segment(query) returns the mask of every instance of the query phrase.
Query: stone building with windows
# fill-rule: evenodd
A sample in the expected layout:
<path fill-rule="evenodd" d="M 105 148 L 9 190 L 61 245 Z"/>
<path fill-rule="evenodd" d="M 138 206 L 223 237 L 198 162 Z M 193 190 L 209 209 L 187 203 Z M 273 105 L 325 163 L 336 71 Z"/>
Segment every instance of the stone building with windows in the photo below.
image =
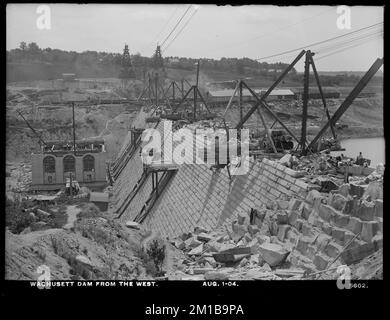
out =
<path fill-rule="evenodd" d="M 43 190 L 58 190 L 65 186 L 67 179 L 76 180 L 80 186 L 85 186 L 93 190 L 98 190 L 107 185 L 106 170 L 106 166 L 107 154 L 105 150 L 104 140 L 100 139 L 90 139 L 84 140 L 76 141 L 76 150 L 74 151 L 73 141 L 50 141 L 41 147 L 41 152 L 32 155 L 32 183 L 30 189 L 34 191 Z"/>

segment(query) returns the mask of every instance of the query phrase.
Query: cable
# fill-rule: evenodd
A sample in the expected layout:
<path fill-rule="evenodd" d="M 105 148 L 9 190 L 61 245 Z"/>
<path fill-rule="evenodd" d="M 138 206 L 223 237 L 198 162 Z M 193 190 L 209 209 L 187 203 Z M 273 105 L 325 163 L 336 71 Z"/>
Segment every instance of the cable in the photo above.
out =
<path fill-rule="evenodd" d="M 320 12 L 312 16 L 310 16 L 302 20 L 292 24 L 288 25 L 286 25 L 278 29 L 273 32 L 269 33 L 265 33 L 255 37 L 248 40 L 237 42 L 233 45 L 235 46 L 240 45 L 246 45 L 250 43 L 251 43 L 251 41 L 263 38 L 267 36 L 269 36 L 279 32 L 280 31 L 287 29 L 306 22 L 307 21 L 319 16 L 323 15 L 323 14 L 334 10 L 334 7 L 331 7 L 331 8 Z"/>
<path fill-rule="evenodd" d="M 165 52 L 168 48 L 175 40 L 185 28 L 196 13 L 197 11 L 198 10 L 194 10 L 187 21 L 186 22 L 183 26 L 174 37 L 168 44 L 164 49 Z"/>
<path fill-rule="evenodd" d="M 162 46 L 164 45 L 167 40 L 171 35 L 180 23 L 187 13 L 192 6 L 193 5 L 189 5 L 185 12 L 184 13 L 174 27 L 168 35 L 164 40 L 161 45 Z"/>
<path fill-rule="evenodd" d="M 374 35 L 379 35 L 383 31 L 375 31 L 375 32 L 361 36 L 360 35 L 356 37 L 352 38 L 347 41 L 344 40 L 340 42 L 334 43 L 331 44 L 323 47 L 319 47 L 316 51 L 312 51 L 315 55 L 325 53 L 332 50 L 336 48 L 339 49 L 344 46 L 349 44 L 350 43 L 356 42 Z M 296 53 L 289 54 L 283 55 L 283 59 L 288 59 L 292 57 L 296 56 Z M 274 61 L 272 63 L 280 62 L 281 57 L 270 61 Z"/>
<path fill-rule="evenodd" d="M 331 41 L 332 41 L 339 38 L 349 36 L 354 33 L 359 32 L 366 29 L 372 28 L 377 25 L 378 24 L 374 25 L 357 30 L 341 36 L 339 36 L 322 41 L 307 45 L 300 48 L 291 50 L 278 54 L 258 59 L 254 59 L 256 60 L 260 60 L 265 59 L 270 57 L 274 57 L 287 54 L 288 53 L 293 53 L 299 50 L 306 48 L 310 46 L 314 46 Z"/>
<path fill-rule="evenodd" d="M 360 35 L 356 35 L 353 37 L 347 38 L 347 39 L 336 42 L 329 45 L 322 46 L 320 45 L 313 53 L 317 54 L 326 52 L 335 48 L 339 48 L 349 43 L 355 42 L 373 35 L 377 35 L 384 31 L 378 30 L 373 32 L 370 30 L 368 31 L 372 33 L 368 33 Z M 270 59 L 272 60 L 267 62 L 272 63 L 280 62 L 282 58 L 283 59 L 289 59 L 296 56 L 296 52 L 294 51 L 293 53 L 285 54 L 278 56 L 280 58 Z"/>
<path fill-rule="evenodd" d="M 167 46 L 163 49 L 164 51 L 164 53 L 175 40 L 185 28 L 196 13 L 197 11 L 197 9 L 194 10 L 196 11 L 193 11 L 189 18 L 183 26 L 178 32 L 173 39 L 169 42 Z"/>
<path fill-rule="evenodd" d="M 367 41 L 362 42 L 349 46 L 346 47 L 342 49 L 334 51 L 335 52 L 331 52 L 328 54 L 324 55 L 317 58 L 316 61 L 318 61 L 322 59 L 330 56 L 347 50 L 351 48 L 352 48 L 368 43 L 368 42 L 376 39 L 378 37 L 373 37 L 369 39 L 367 39 Z"/>
<path fill-rule="evenodd" d="M 287 53 L 290 53 L 307 48 L 308 47 L 315 46 L 319 44 L 325 43 L 336 39 L 342 38 L 361 31 L 375 27 L 381 24 L 383 24 L 383 22 L 381 22 L 376 24 L 359 29 L 340 36 L 338 36 L 321 41 L 303 46 L 301 47 L 290 50 L 276 54 L 260 58 L 256 59 L 257 61 L 266 59 L 277 56 L 283 55 Z"/>
<path fill-rule="evenodd" d="M 324 14 L 325 13 L 329 12 L 334 10 L 333 6 L 332 8 L 322 11 L 319 13 L 315 15 L 309 17 L 298 22 L 288 25 L 285 26 L 270 33 L 265 33 L 259 36 L 257 36 L 248 40 L 240 42 L 239 42 L 236 44 L 244 43 L 248 41 L 250 41 L 272 35 L 278 32 L 286 29 L 303 23 L 314 18 Z"/>
<path fill-rule="evenodd" d="M 367 34 L 352 38 L 347 41 L 338 42 L 322 48 L 317 49 L 314 53 L 316 54 L 325 52 L 331 50 L 335 48 L 340 48 L 340 46 L 343 46 L 349 43 L 356 42 L 371 36 L 379 35 L 384 31 L 375 31 L 375 32 Z"/>
<path fill-rule="evenodd" d="M 379 36 L 383 34 L 383 31 L 366 35 L 363 37 L 359 37 L 340 45 L 341 44 L 338 44 L 319 49 L 319 51 L 316 51 L 315 61 L 317 61 L 321 60 L 321 59 L 338 53 L 361 45 L 373 40 L 377 39 L 378 37 Z M 335 51 L 331 51 L 335 49 L 338 49 Z M 277 61 L 272 62 L 276 64 Z M 287 59 L 287 56 L 284 58 Z M 319 56 L 316 55 L 319 54 Z M 325 53 L 330 53 L 328 54 Z"/>
<path fill-rule="evenodd" d="M 158 41 L 158 39 L 165 29 L 174 16 L 178 9 L 178 8 L 177 6 L 163 27 L 154 39 L 148 46 L 148 47 L 152 45 L 157 39 Z"/>

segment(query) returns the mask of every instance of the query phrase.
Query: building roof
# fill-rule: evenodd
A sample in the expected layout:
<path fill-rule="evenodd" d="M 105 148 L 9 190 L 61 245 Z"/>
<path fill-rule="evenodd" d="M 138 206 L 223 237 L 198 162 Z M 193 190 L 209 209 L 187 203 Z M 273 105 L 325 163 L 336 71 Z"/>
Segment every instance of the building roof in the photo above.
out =
<path fill-rule="evenodd" d="M 210 89 L 209 94 L 214 97 L 230 97 L 234 94 L 234 89 L 226 89 L 224 90 L 211 90 Z M 287 95 L 294 95 L 294 93 L 289 89 L 274 89 L 270 94 L 270 96 L 277 96 L 282 95 L 286 96 Z M 268 90 L 266 89 L 253 89 L 253 90 L 256 94 L 260 95 L 266 92 Z M 243 89 L 243 96 L 251 96 L 251 92 L 247 89 Z"/>
<path fill-rule="evenodd" d="M 90 202 L 109 202 L 109 194 L 104 192 L 91 192 L 90 195 Z"/>
<path fill-rule="evenodd" d="M 79 143 L 103 143 L 106 141 L 102 138 L 96 137 L 98 138 L 87 138 L 79 140 L 76 140 L 76 144 Z M 66 143 L 68 142 L 73 144 L 73 140 L 48 140 L 45 142 L 50 143 Z"/>
<path fill-rule="evenodd" d="M 294 93 L 289 89 L 275 89 L 269 94 L 272 95 L 294 95 Z"/>
<path fill-rule="evenodd" d="M 326 87 L 322 87 L 322 91 L 325 93 L 339 93 L 338 89 Z M 319 91 L 318 87 L 309 87 L 309 93 L 319 93 Z M 297 93 L 301 93 L 303 92 L 303 88 L 299 87 L 297 88 L 292 88 L 293 91 Z"/>
<path fill-rule="evenodd" d="M 227 89 L 223 90 L 209 90 L 209 94 L 214 97 L 230 97 L 233 95 L 234 91 L 234 89 Z M 251 96 L 251 94 L 248 89 L 243 89 L 242 92 L 243 96 Z M 237 97 L 237 94 L 236 95 Z"/>
<path fill-rule="evenodd" d="M 58 196 L 56 195 L 52 196 L 44 195 L 36 195 L 38 196 L 33 196 L 32 199 L 39 201 L 52 201 L 56 200 Z"/>

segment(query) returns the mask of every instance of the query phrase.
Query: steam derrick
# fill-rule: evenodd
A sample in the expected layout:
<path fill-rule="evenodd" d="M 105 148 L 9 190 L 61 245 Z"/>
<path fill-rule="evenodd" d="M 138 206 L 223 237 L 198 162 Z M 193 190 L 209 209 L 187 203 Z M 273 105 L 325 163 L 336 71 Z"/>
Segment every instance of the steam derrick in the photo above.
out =
<path fill-rule="evenodd" d="M 135 74 L 131 61 L 128 46 L 126 43 L 124 50 L 121 61 L 121 64 L 122 68 L 119 75 L 119 78 L 126 79 L 131 79 L 136 77 Z"/>

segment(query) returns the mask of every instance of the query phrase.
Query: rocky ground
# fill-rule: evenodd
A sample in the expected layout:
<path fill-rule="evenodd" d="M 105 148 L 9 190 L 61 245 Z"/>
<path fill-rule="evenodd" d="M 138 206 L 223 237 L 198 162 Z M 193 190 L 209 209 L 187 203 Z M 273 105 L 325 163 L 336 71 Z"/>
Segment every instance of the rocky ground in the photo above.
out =
<path fill-rule="evenodd" d="M 6 249 L 5 253 L 6 259 L 6 279 L 17 280 L 36 280 L 38 276 L 37 267 L 44 265 L 50 268 L 52 280 L 84 280 L 102 279 L 107 280 L 118 279 L 152 279 L 156 274 L 151 274 L 143 251 L 143 238 L 150 235 L 148 231 L 141 228 L 127 228 L 99 211 L 95 206 L 88 204 L 81 204 L 77 216 L 77 220 L 73 222 L 72 228 L 68 228 L 68 222 L 59 228 L 49 228 L 41 230 L 32 231 L 28 228 L 20 234 L 14 234 L 6 230 Z"/>
<path fill-rule="evenodd" d="M 304 201 L 292 198 L 289 202 L 278 200 L 253 214 L 243 212 L 235 221 L 216 230 L 209 230 L 199 227 L 172 240 L 172 243 L 182 256 L 175 258 L 176 273 L 170 275 L 170 279 L 195 280 L 254 280 L 338 279 L 339 275 L 337 268 L 345 264 L 350 268 L 352 279 L 383 279 L 383 267 L 382 228 L 369 231 L 366 227 L 383 222 L 383 211 L 379 210 L 375 213 L 376 201 L 383 206 L 382 182 L 384 173 L 380 167 L 367 176 L 353 176 L 350 180 L 353 185 L 344 184 L 344 177 L 337 173 L 330 157 L 314 155 L 300 158 L 294 167 L 304 174 L 303 180 L 309 184 L 311 190 Z M 346 203 L 357 201 L 357 195 L 348 194 L 351 187 L 361 189 L 360 201 L 356 203 L 357 209 L 350 209 Z M 355 222 L 365 225 L 363 229 L 357 230 Z M 337 236 L 338 231 L 343 233 L 343 239 Z M 310 202 L 318 204 L 311 207 Z"/>

